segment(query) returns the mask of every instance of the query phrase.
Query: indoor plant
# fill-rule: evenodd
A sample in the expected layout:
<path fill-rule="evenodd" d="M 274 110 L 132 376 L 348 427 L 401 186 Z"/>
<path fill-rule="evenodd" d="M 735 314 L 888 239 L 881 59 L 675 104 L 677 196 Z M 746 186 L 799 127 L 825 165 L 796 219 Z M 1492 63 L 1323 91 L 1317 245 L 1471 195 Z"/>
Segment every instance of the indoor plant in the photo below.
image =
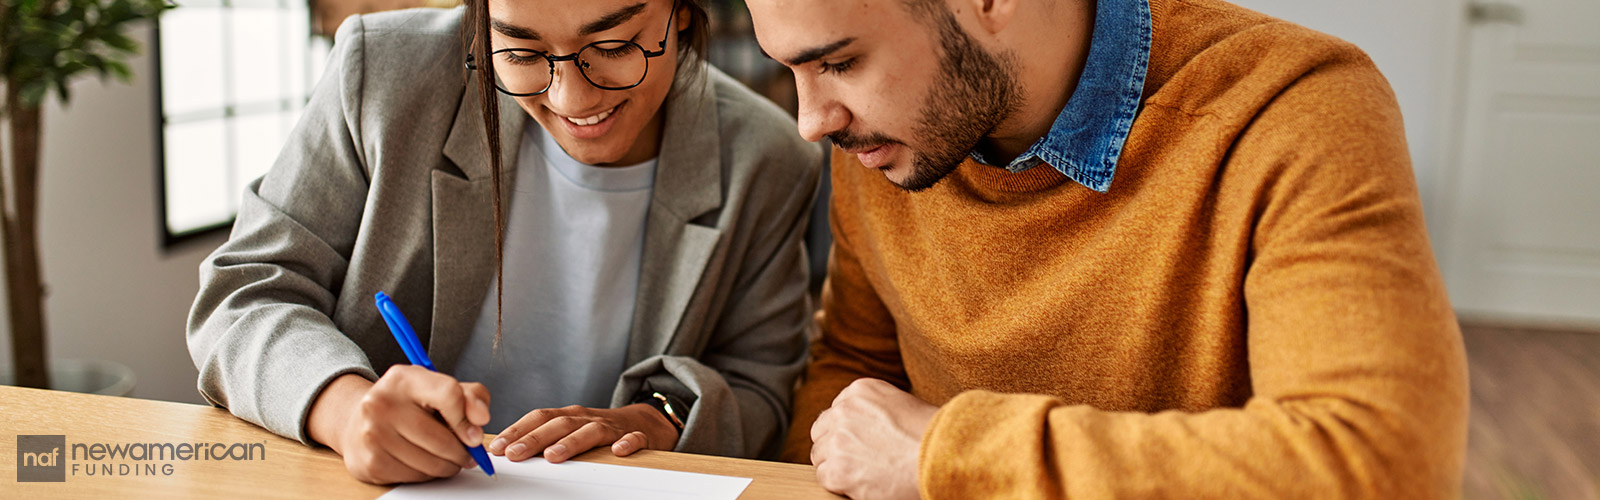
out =
<path fill-rule="evenodd" d="M 87 71 L 129 82 L 133 74 L 124 61 L 138 51 L 138 43 L 123 33 L 130 23 L 154 18 L 171 6 L 163 0 L 0 0 L 0 86 L 4 86 L 5 100 L 0 113 L 9 127 L 9 148 L 5 174 L 0 177 L 0 210 L 3 214 L 4 269 L 16 384 L 31 387 L 49 387 L 49 374 L 45 349 L 43 302 L 46 290 L 42 283 L 37 239 L 38 179 L 42 127 L 40 105 L 52 91 L 64 105 L 70 99 L 69 81 Z"/>

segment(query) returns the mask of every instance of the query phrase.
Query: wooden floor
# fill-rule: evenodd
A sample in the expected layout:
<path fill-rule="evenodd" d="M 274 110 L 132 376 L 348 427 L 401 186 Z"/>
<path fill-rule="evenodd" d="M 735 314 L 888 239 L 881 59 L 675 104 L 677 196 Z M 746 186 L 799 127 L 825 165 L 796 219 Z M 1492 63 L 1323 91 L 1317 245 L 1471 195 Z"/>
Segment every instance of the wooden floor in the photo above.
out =
<path fill-rule="evenodd" d="M 1471 411 L 1463 494 L 1467 500 L 1516 499 L 1600 500 L 1600 332 L 1555 332 L 1462 324 L 1469 361 L 1471 392 Z"/>

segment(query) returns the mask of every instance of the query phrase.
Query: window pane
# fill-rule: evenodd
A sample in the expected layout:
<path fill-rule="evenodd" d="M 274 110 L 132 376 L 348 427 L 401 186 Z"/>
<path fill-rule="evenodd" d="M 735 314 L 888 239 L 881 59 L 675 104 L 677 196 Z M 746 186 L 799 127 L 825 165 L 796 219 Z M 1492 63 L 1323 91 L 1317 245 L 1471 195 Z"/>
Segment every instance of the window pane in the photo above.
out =
<path fill-rule="evenodd" d="M 238 194 L 229 192 L 226 177 L 226 158 L 224 154 L 224 120 L 205 120 L 189 123 L 168 125 L 165 129 L 164 146 L 167 225 L 170 232 L 177 233 L 223 222 L 232 217 L 230 198 Z"/>
<path fill-rule="evenodd" d="M 236 208 L 245 185 L 266 173 L 275 160 L 283 143 L 282 122 L 284 117 L 282 112 L 271 112 L 237 118 L 233 128 L 235 149 L 234 164 L 236 170 L 231 180 L 230 193 L 230 207 Z"/>
<path fill-rule="evenodd" d="M 222 29 L 223 9 L 212 7 L 181 6 L 162 15 L 160 22 L 161 65 L 163 109 L 165 117 L 208 109 L 219 109 L 224 106 L 222 71 Z"/>
<path fill-rule="evenodd" d="M 305 0 L 176 0 L 182 6 L 166 14 L 161 23 L 161 59 L 165 154 L 163 172 L 168 232 L 179 233 L 227 222 L 234 216 L 244 186 L 269 170 L 299 117 L 310 89 L 327 57 L 329 42 L 309 36 L 310 12 Z"/>
<path fill-rule="evenodd" d="M 286 50 L 285 81 L 287 85 L 286 95 L 294 99 L 303 101 L 309 92 L 310 84 L 307 67 L 310 47 L 309 14 L 303 2 L 289 1 L 290 6 L 296 6 L 286 12 L 286 29 L 285 44 Z"/>
<path fill-rule="evenodd" d="M 303 102 L 299 100 L 292 100 L 291 105 L 281 116 L 280 124 L 283 137 L 285 141 L 290 137 L 293 132 L 295 126 L 297 125 L 304 108 Z"/>
<path fill-rule="evenodd" d="M 285 97 L 287 75 L 285 69 L 284 43 L 285 37 L 285 14 L 277 9 L 242 8 L 236 7 L 231 10 L 231 44 L 233 100 L 236 105 L 280 100 Z"/>
<path fill-rule="evenodd" d="M 310 73 L 308 80 L 314 87 L 316 82 L 319 82 L 326 68 L 327 62 L 331 53 L 331 43 L 327 38 L 321 37 L 315 37 L 311 39 L 309 54 L 310 63 L 305 66 Z"/>

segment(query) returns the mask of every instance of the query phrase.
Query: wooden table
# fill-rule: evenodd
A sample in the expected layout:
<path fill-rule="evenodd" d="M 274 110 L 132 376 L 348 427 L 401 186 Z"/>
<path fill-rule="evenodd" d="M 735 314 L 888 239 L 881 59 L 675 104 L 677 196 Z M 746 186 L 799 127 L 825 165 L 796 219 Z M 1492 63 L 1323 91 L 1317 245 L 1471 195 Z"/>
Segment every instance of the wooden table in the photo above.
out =
<path fill-rule="evenodd" d="M 313 448 L 279 436 L 232 416 L 227 410 L 197 405 L 0 386 L 0 497 L 37 499 L 52 498 L 376 498 L 391 488 L 358 482 L 347 473 L 339 456 L 327 448 Z M 840 499 L 822 489 L 816 482 L 813 468 L 809 466 L 668 452 L 646 451 L 621 459 L 603 447 L 576 458 L 583 461 L 754 478 L 740 499 Z M 69 450 L 63 450 L 64 482 L 18 482 L 18 435 L 64 435 L 67 448 L 83 443 L 79 460 L 71 460 Z M 258 455 L 255 460 L 205 459 L 175 460 L 89 460 L 85 454 L 94 442 L 111 446 L 144 443 L 195 443 L 213 456 L 245 453 L 249 447 Z M 112 475 L 102 473 L 107 464 L 112 464 Z"/>

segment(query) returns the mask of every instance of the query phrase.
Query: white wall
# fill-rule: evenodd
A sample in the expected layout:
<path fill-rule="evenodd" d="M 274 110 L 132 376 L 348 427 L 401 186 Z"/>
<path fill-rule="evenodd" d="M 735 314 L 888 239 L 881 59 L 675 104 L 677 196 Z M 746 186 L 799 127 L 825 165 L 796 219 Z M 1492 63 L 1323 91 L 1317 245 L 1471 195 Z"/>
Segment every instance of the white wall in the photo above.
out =
<path fill-rule="evenodd" d="M 1239 5 L 1340 37 L 1364 49 L 1391 83 L 1402 109 L 1413 162 L 1428 215 L 1436 253 L 1443 242 L 1433 222 L 1443 217 L 1437 191 L 1453 147 L 1457 84 L 1463 58 L 1461 41 L 1465 27 L 1467 0 L 1230 0 Z"/>
<path fill-rule="evenodd" d="M 147 56 L 153 30 L 141 26 L 129 32 L 147 50 L 129 63 L 136 76 L 131 86 L 112 79 L 105 83 L 91 77 L 74 83 L 71 105 L 64 109 L 53 98 L 45 105 L 41 169 L 41 250 L 47 295 L 46 317 L 50 356 L 54 358 L 86 358 L 115 360 L 132 368 L 138 378 L 133 397 L 202 403 L 195 387 L 197 372 L 187 353 L 184 332 L 186 314 L 198 288 L 197 268 L 201 260 L 226 237 L 220 234 L 164 251 L 160 239 L 154 127 L 156 122 L 152 60 Z M 10 365 L 10 338 L 7 330 L 0 345 L 0 365 Z"/>

